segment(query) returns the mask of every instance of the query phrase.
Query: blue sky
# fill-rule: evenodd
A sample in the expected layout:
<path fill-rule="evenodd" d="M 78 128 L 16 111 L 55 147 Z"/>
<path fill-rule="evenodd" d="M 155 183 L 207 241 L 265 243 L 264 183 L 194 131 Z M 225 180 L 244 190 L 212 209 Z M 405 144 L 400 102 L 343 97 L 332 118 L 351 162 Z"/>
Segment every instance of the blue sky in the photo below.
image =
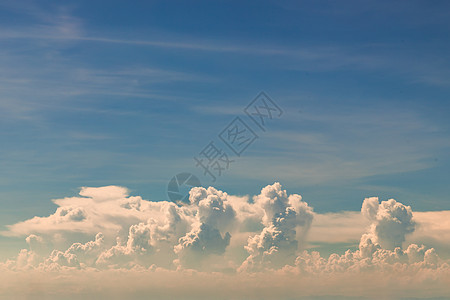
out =
<path fill-rule="evenodd" d="M 268 184 L 279 181 L 291 192 L 300 193 L 317 212 L 359 210 L 364 197 L 394 198 L 420 211 L 449 209 L 449 161 L 450 22 L 450 7 L 447 1 L 299 1 L 151 1 L 144 3 L 81 1 L 74 3 L 55 1 L 0 1 L 0 198 L 0 226 L 51 213 L 56 207 L 49 199 L 72 196 L 83 186 L 121 185 L 149 200 L 165 200 L 168 180 L 178 172 L 190 172 L 198 176 L 205 186 L 211 184 L 233 194 L 252 195 Z M 195 165 L 193 158 L 238 115 L 248 121 L 242 109 L 261 91 L 265 91 L 284 111 L 283 115 L 269 124 L 266 132 L 257 131 L 259 137 L 214 184 Z"/>

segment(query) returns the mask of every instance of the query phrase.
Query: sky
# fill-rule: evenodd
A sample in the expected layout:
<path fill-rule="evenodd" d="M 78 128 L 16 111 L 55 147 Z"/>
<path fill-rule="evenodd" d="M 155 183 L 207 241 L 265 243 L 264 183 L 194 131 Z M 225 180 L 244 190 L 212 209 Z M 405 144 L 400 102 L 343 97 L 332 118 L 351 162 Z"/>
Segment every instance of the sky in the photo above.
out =
<path fill-rule="evenodd" d="M 341 268 L 328 259 L 337 254 L 345 268 L 361 270 L 367 248 L 384 273 L 392 267 L 385 257 L 408 255 L 410 268 L 422 273 L 414 278 L 446 274 L 445 260 L 450 258 L 449 189 L 450 107 L 450 4 L 445 1 L 150 1 L 132 3 L 123 1 L 0 1 L 0 263 L 0 268 L 18 273 L 20 269 L 34 270 L 26 277 L 32 280 L 34 272 L 68 272 L 74 282 L 82 282 L 92 269 L 99 268 L 105 272 L 106 286 L 114 285 L 117 269 L 133 269 L 124 282 L 136 281 L 137 268 L 151 279 L 160 271 L 168 283 L 191 271 L 201 278 L 208 272 L 237 273 L 232 279 L 216 278 L 225 290 L 247 272 L 256 272 L 258 280 L 247 283 L 256 290 L 265 281 L 281 286 L 290 280 L 289 272 L 303 274 Z M 182 187 L 185 204 L 170 204 L 170 181 L 184 172 L 197 179 L 206 190 L 188 193 L 190 187 Z M 293 259 L 287 262 L 275 255 L 266 262 L 254 245 L 277 230 L 291 242 L 272 246 Z M 409 294 L 388 290 L 385 297 L 445 297 L 445 283 L 433 283 L 434 295 L 422 292 L 431 289 L 420 284 Z M 330 286 L 329 294 L 320 294 L 315 287 L 301 297 L 374 297 L 383 280 L 372 292 L 351 294 L 342 286 Z M 205 169 L 198 163 L 207 161 L 206 154 L 215 149 L 224 170 Z M 70 248 L 77 243 L 90 246 L 99 248 L 94 258 L 87 258 Z M 211 221 L 208 212 L 219 205 L 224 224 Z M 143 252 L 134 244 L 136 231 L 148 236 Z M 202 256 L 193 250 L 196 238 L 208 237 Z M 199 299 L 198 286 L 193 285 L 183 297 Z M 22 278 L 18 275 L 0 287 L 15 287 Z M 336 276 L 336 285 L 356 275 L 344 273 Z M 240 287 L 229 298 L 248 297 Z M 280 214 L 295 225 L 274 222 Z M 135 298 L 146 297 L 148 290 L 138 288 Z M 329 263 L 308 256 L 315 250 Z M 82 293 L 90 294 L 94 288 L 85 282 Z M 436 273 L 418 268 L 417 264 L 432 266 Z M 232 136 L 233 130 L 244 130 L 248 136 Z M 314 262 L 304 269 L 305 257 Z M 71 264 L 57 260 L 71 256 Z M 263 270 L 277 270 L 277 278 Z M 163 227 L 173 217 L 174 227 Z M 423 257 L 412 259 L 414 250 Z M 387 235 L 386 227 L 398 235 Z M 158 257 L 164 250 L 172 255 Z M 161 289 L 156 299 L 168 290 Z M 345 256 L 347 249 L 354 257 Z"/>

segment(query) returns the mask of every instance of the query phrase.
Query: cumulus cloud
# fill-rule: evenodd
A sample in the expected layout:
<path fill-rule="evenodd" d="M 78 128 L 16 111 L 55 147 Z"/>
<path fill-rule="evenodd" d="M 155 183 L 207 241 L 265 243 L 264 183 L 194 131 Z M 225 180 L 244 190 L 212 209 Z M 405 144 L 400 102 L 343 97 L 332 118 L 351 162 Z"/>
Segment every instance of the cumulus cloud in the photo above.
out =
<path fill-rule="evenodd" d="M 433 248 L 417 241 L 433 228 L 445 233 L 445 213 L 437 213 L 435 218 L 425 213 L 413 214 L 412 208 L 392 199 L 380 202 L 378 198 L 368 198 L 363 201 L 360 212 L 347 212 L 328 214 L 318 214 L 297 194 L 288 194 L 278 182 L 263 188 L 260 194 L 253 197 L 229 195 L 212 187 L 207 188 L 197 187 L 190 191 L 189 204 L 180 206 L 166 201 L 154 202 L 145 200 L 138 196 L 130 196 L 126 188 L 114 186 L 81 189 L 80 196 L 53 200 L 58 207 L 49 217 L 37 217 L 9 226 L 5 235 L 24 236 L 29 249 L 21 249 L 16 257 L 0 264 L 1 274 L 30 274 L 64 274 L 74 282 L 83 282 L 84 277 L 97 278 L 96 273 L 111 277 L 106 290 L 113 288 L 113 278 L 119 274 L 128 274 L 127 280 L 147 278 L 166 286 L 161 280 L 184 280 L 183 287 L 196 286 L 195 280 L 201 279 L 207 282 L 226 295 L 225 286 L 236 289 L 246 298 L 252 298 L 245 291 L 245 284 L 252 289 L 252 295 L 260 295 L 254 299 L 261 299 L 270 294 L 268 287 L 276 289 L 282 287 L 294 294 L 285 293 L 286 297 L 320 292 L 320 287 L 314 284 L 313 278 L 323 283 L 330 290 L 342 295 L 352 296 L 345 288 L 349 282 L 365 279 L 362 285 L 371 284 L 386 288 L 386 273 L 393 280 L 404 278 L 403 286 L 408 287 L 414 282 L 414 287 L 426 284 L 438 286 L 437 296 L 448 290 L 439 279 L 450 274 L 448 261 Z M 331 243 L 354 243 L 356 247 L 326 256 L 318 251 L 307 250 L 316 242 Z M 7 290 L 14 290 L 13 280 L 0 281 L 0 285 L 10 284 Z M 370 296 L 369 287 L 353 296 Z M 261 281 L 267 285 L 266 294 L 260 291 Z M 430 232 L 431 242 L 437 237 Z M 296 288 L 303 283 L 304 291 Z M 222 287 L 216 286 L 217 282 L 223 282 Z"/>
<path fill-rule="evenodd" d="M 103 187 L 98 187 L 94 188 L 90 187 L 82 187 L 79 194 L 82 196 L 87 197 L 99 202 L 108 201 L 118 200 L 123 199 L 128 197 L 128 191 L 126 188 L 117 186 L 107 186 Z M 133 198 L 136 199 L 138 198 Z"/>
<path fill-rule="evenodd" d="M 365 234 L 361 240 L 360 247 L 367 247 L 367 251 L 371 252 L 378 246 L 391 250 L 397 247 L 401 247 L 405 240 L 407 235 L 412 233 L 415 229 L 415 223 L 412 212 L 411 207 L 402 204 L 392 199 L 379 203 L 378 198 L 367 198 L 363 201 L 361 212 L 365 216 L 372 222 L 370 228 L 369 232 Z"/>
<path fill-rule="evenodd" d="M 175 245 L 174 250 L 179 256 L 177 263 L 190 267 L 194 266 L 201 260 L 212 254 L 220 255 L 224 253 L 230 242 L 231 234 L 228 232 L 221 233 L 229 227 L 234 221 L 236 213 L 227 200 L 228 195 L 211 187 L 207 189 L 200 187 L 191 188 L 189 199 L 193 207 L 197 208 L 196 217 L 191 231 L 179 239 L 179 244 Z"/>
<path fill-rule="evenodd" d="M 261 233 L 249 238 L 248 243 L 245 247 L 249 254 L 248 258 L 242 264 L 239 270 L 246 270 L 270 268 L 278 268 L 287 264 L 291 264 L 295 260 L 295 256 L 299 247 L 299 242 L 297 238 L 297 232 L 301 232 L 301 236 L 305 235 L 311 224 L 313 218 L 312 209 L 302 200 L 300 195 L 287 195 L 286 191 L 282 189 L 281 184 L 276 183 L 262 189 L 261 194 L 254 198 L 255 204 L 263 209 L 264 213 L 262 222 L 265 226 Z"/>

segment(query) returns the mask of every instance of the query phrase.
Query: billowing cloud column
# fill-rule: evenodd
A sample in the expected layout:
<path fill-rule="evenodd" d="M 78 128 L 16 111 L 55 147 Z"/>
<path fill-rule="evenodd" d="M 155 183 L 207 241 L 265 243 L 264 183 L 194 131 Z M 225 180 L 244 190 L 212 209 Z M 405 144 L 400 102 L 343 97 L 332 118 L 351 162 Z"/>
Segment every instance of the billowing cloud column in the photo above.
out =
<path fill-rule="evenodd" d="M 185 267 L 199 267 L 202 260 L 213 254 L 220 255 L 224 253 L 227 246 L 229 245 L 231 236 L 227 230 L 235 218 L 235 211 L 227 200 L 228 195 L 211 187 L 207 189 L 201 187 L 197 187 L 190 190 L 190 200 L 192 207 L 199 207 L 196 216 L 196 222 L 192 225 L 192 230 L 183 237 L 179 239 L 179 244 L 174 247 L 175 252 L 178 254 L 179 258 L 175 263 Z"/>
<path fill-rule="evenodd" d="M 376 251 L 376 249 L 380 248 L 392 250 L 397 247 L 401 247 L 405 239 L 406 235 L 412 233 L 415 228 L 411 207 L 407 206 L 392 199 L 379 203 L 378 198 L 374 197 L 364 199 L 361 211 L 364 216 L 372 222 L 368 232 L 361 237 L 360 247 L 361 255 L 367 257 Z"/>
<path fill-rule="evenodd" d="M 277 268 L 285 265 L 294 263 L 299 246 L 297 237 L 302 237 L 307 233 L 313 218 L 312 210 L 307 203 L 303 202 L 300 195 L 291 195 L 288 197 L 286 191 L 282 190 L 281 183 L 275 183 L 262 189 L 261 194 L 254 198 L 255 204 L 261 207 L 264 211 L 262 222 L 265 227 L 260 234 L 253 236 L 248 239 L 248 245 L 245 247 L 249 254 L 248 258 L 244 261 L 240 268 L 241 271 L 261 270 L 268 268 Z"/>

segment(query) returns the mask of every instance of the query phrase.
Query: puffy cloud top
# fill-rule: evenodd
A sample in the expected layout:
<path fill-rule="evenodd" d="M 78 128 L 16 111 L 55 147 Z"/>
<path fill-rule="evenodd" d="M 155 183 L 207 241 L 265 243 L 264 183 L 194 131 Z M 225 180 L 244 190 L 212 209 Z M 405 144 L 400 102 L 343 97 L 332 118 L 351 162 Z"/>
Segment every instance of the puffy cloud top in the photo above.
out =
<path fill-rule="evenodd" d="M 95 201 L 101 202 L 104 201 L 108 201 L 120 199 L 128 197 L 128 191 L 126 188 L 118 186 L 106 186 L 104 187 L 82 187 L 79 194 L 82 196 L 91 198 Z"/>
<path fill-rule="evenodd" d="M 8 270 L 50 270 L 54 271 L 71 270 L 170 270 L 178 272 L 190 269 L 241 274 L 246 273 L 267 273 L 323 276 L 327 274 L 375 272 L 407 272 L 416 273 L 425 270 L 439 270 L 446 273 L 448 265 L 433 248 L 415 244 L 403 245 L 408 235 L 414 232 L 416 225 L 411 208 L 392 199 L 380 202 L 378 198 L 368 198 L 364 200 L 360 213 L 347 213 L 338 218 L 333 215 L 330 224 L 336 227 L 336 222 L 357 215 L 368 222 L 367 230 L 360 235 L 359 248 L 323 257 L 317 251 L 308 251 L 308 233 L 315 216 L 326 217 L 315 214 L 310 206 L 297 194 L 288 194 L 278 182 L 263 188 L 251 201 L 247 196 L 231 196 L 212 187 L 207 188 L 197 187 L 190 190 L 189 205 L 180 206 L 166 201 L 155 202 L 143 200 L 140 196 L 130 196 L 125 188 L 112 186 L 100 188 L 81 188 L 80 196 L 54 200 L 58 207 L 54 213 L 47 217 L 36 217 L 9 227 L 9 234 L 25 235 L 29 248 L 21 250 L 16 259 L 0 264 L 0 268 Z"/>
<path fill-rule="evenodd" d="M 379 203 L 378 198 L 373 197 L 364 199 L 361 211 L 363 215 L 367 217 L 372 222 L 370 230 L 364 238 L 365 242 L 378 244 L 383 248 L 392 250 L 397 247 L 401 247 L 406 237 L 406 235 L 412 233 L 415 229 L 415 222 L 413 219 L 412 211 L 410 206 L 406 206 L 392 199 Z"/>
<path fill-rule="evenodd" d="M 275 183 L 262 189 L 261 194 L 254 198 L 255 204 L 261 207 L 264 212 L 262 222 L 265 226 L 260 234 L 249 237 L 247 246 L 244 247 L 248 251 L 249 255 L 240 268 L 240 270 L 257 270 L 269 268 L 278 268 L 294 262 L 296 254 L 299 248 L 299 243 L 298 236 L 304 237 L 310 226 L 313 218 L 312 209 L 302 199 L 300 195 L 295 195 L 287 196 L 287 192 L 283 190 L 280 183 Z M 296 232 L 301 233 L 299 236 Z"/>

